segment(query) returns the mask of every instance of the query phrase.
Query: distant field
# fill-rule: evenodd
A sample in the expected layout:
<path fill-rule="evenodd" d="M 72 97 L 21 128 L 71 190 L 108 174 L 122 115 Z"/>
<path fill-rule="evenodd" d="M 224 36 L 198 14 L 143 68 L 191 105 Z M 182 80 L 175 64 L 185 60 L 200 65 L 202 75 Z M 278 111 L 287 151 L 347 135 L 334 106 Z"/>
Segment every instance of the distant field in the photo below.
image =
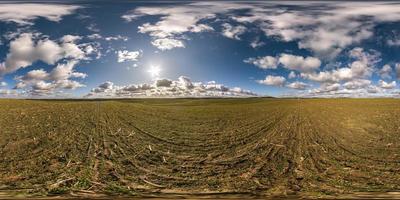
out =
<path fill-rule="evenodd" d="M 93 195 L 97 194 L 150 196 L 167 194 L 176 195 L 205 194 L 248 195 L 263 195 L 334 196 L 357 192 L 391 192 L 400 191 L 400 100 L 390 99 L 312 99 L 308 100 L 286 99 L 155 99 L 149 100 L 67 101 L 21 100 L 0 100 L 0 195 L 18 194 L 27 195 Z"/>

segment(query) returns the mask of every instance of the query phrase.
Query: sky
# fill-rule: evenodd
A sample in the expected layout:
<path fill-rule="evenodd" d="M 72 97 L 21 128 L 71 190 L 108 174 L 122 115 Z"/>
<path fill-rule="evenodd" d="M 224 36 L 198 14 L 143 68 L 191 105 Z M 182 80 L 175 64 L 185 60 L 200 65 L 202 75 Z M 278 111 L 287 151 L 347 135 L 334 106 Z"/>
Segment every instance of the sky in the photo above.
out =
<path fill-rule="evenodd" d="M 109 1 L 1 1 L 0 6 L 0 98 L 118 98 L 141 97 L 238 97 L 261 96 L 288 97 L 400 97 L 400 55 L 400 3 L 393 1 L 359 2 L 269 1 L 196 1 Z"/>

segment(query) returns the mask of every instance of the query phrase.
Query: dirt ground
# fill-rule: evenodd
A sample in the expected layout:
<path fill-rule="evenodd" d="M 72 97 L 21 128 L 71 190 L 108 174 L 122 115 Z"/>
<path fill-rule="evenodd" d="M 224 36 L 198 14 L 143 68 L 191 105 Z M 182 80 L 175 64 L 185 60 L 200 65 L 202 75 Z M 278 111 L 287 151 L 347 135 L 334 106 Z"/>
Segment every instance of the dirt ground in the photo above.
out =
<path fill-rule="evenodd" d="M 0 100 L 0 198 L 13 197 L 57 197 L 72 198 L 76 197 L 107 198 L 112 194 L 119 197 L 212 198 L 306 197 L 345 198 L 400 198 L 400 99 L 272 99 L 254 98 L 250 99 L 157 99 L 89 101 L 79 100 Z"/>

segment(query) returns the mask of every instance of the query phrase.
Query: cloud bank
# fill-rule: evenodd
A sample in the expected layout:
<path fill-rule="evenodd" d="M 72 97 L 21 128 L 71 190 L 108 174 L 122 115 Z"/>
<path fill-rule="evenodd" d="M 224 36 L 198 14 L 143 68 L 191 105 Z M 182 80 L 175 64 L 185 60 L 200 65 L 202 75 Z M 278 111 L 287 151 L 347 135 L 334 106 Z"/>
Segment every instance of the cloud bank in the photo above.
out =
<path fill-rule="evenodd" d="M 188 77 L 180 76 L 178 80 L 160 79 L 151 84 L 135 84 L 123 86 L 117 86 L 112 82 L 108 81 L 101 84 L 96 88 L 92 89 L 90 93 L 85 96 L 88 98 L 137 98 L 152 97 L 150 98 L 161 97 L 167 98 L 176 97 L 194 97 L 198 98 L 205 97 L 252 97 L 258 95 L 253 92 L 236 87 L 230 88 L 222 84 L 218 84 L 214 80 L 206 83 L 198 82 L 192 82 Z"/>

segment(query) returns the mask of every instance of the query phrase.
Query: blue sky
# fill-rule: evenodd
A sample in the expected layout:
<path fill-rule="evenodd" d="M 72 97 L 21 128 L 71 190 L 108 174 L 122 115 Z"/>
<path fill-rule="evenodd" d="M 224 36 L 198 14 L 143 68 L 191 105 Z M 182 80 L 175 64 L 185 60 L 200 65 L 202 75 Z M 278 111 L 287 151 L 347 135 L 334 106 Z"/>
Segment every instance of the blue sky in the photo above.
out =
<path fill-rule="evenodd" d="M 227 1 L 209 2 L 150 2 L 103 1 L 95 3 L 91 1 L 75 3 L 68 1 L 12 2 L 0 3 L 0 32 L 1 36 L 0 55 L 0 97 L 10 98 L 117 97 L 240 96 L 266 95 L 271 96 L 334 97 L 399 97 L 400 59 L 397 53 L 400 49 L 400 4 L 393 2 L 276 2 L 231 2 Z"/>

